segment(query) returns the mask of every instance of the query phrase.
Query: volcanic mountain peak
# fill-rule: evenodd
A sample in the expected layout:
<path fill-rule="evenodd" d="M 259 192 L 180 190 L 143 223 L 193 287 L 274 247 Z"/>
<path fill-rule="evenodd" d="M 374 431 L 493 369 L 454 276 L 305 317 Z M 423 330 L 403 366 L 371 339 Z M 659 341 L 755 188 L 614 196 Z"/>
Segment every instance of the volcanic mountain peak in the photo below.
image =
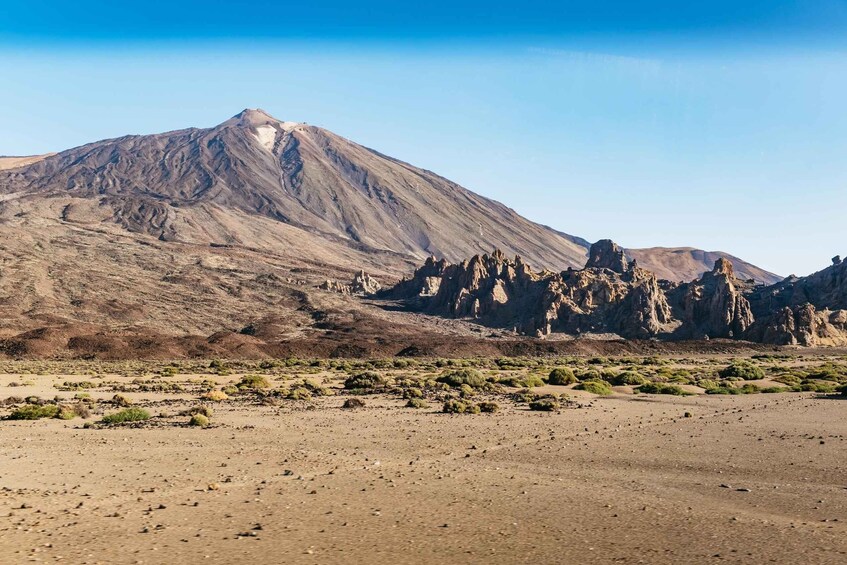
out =
<path fill-rule="evenodd" d="M 128 136 L 88 144 L 0 173 L 0 195 L 6 195 L 8 212 L 17 215 L 19 208 L 41 205 L 62 209 L 61 222 L 111 222 L 137 233 L 145 233 L 165 241 L 202 244 L 223 243 L 279 252 L 281 244 L 300 257 L 319 257 L 321 265 L 336 266 L 362 263 L 345 251 L 340 258 L 336 252 L 343 247 L 369 255 L 385 267 L 374 274 L 398 274 L 432 254 L 455 262 L 496 247 L 536 265 L 558 270 L 584 265 L 590 247 L 586 241 L 531 222 L 505 206 L 474 193 L 442 177 L 357 144 L 322 128 L 277 119 L 262 109 L 246 109 L 211 129 L 191 128 L 159 134 Z M 711 266 L 715 255 L 695 250 L 626 250 L 626 256 L 669 280 L 691 280 Z M 765 282 L 774 282 L 778 277 L 737 260 L 736 271 Z M 619 249 L 608 249 L 602 260 L 623 271 L 626 259 Z"/>
<path fill-rule="evenodd" d="M 298 122 L 285 121 L 277 119 L 264 110 L 247 108 L 220 125 L 225 126 L 234 125 L 242 127 L 251 127 L 256 129 L 264 127 L 269 127 L 278 128 L 288 132 L 292 131 L 295 127 L 304 125 Z"/>

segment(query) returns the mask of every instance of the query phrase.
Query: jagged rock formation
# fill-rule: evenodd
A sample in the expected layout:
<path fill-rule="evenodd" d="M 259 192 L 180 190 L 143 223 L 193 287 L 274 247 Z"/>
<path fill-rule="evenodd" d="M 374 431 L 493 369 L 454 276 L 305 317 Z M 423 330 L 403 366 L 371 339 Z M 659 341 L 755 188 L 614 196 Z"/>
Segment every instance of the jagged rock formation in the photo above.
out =
<path fill-rule="evenodd" d="M 494 326 L 510 328 L 521 334 L 544 336 L 552 332 L 579 333 L 615 333 L 628 337 L 645 338 L 672 331 L 674 327 L 669 305 L 657 279 L 652 273 L 627 263 L 621 249 L 608 240 L 593 245 L 590 255 L 595 266 L 579 271 L 570 270 L 559 273 L 535 273 L 520 257 L 510 260 L 500 251 L 472 258 L 457 265 L 431 259 L 411 278 L 382 293 L 383 298 L 405 299 L 426 312 L 460 318 L 473 318 Z"/>
<path fill-rule="evenodd" d="M 472 318 L 488 326 L 512 329 L 520 334 L 542 336 L 557 332 L 574 335 L 611 333 L 626 338 L 693 339 L 726 338 L 743 339 L 775 344 L 830 345 L 847 344 L 847 310 L 844 305 L 847 288 L 847 264 L 834 261 L 832 267 L 803 279 L 789 279 L 766 288 L 737 278 L 732 263 L 724 258 L 717 259 L 713 269 L 694 281 L 682 284 L 660 280 L 651 272 L 626 259 L 625 251 L 609 240 L 601 240 L 591 247 L 585 269 L 536 273 L 518 257 L 511 261 L 500 251 L 475 257 L 456 265 L 430 258 L 410 279 L 380 293 L 380 297 L 403 300 L 409 306 L 429 313 L 457 318 Z"/>
<path fill-rule="evenodd" d="M 328 279 L 318 287 L 321 289 L 348 295 L 361 295 L 368 296 L 373 295 L 380 291 L 382 286 L 378 281 L 369 275 L 363 270 L 359 270 L 354 276 L 350 284 L 341 283 L 337 281 Z"/>
<path fill-rule="evenodd" d="M 743 335 L 753 322 L 753 317 L 749 303 L 739 287 L 740 282 L 735 276 L 732 264 L 727 259 L 718 259 L 712 271 L 704 274 L 699 280 L 680 286 L 678 291 L 672 294 L 677 294 L 678 314 L 683 323 L 678 335 L 694 339 L 711 338 L 730 338 Z"/>
<path fill-rule="evenodd" d="M 841 261 L 839 256 L 835 256 L 830 267 L 805 277 L 790 277 L 774 285 L 754 289 L 748 296 L 756 322 L 747 334 L 754 340 L 778 344 L 814 346 L 821 345 L 847 345 L 847 262 Z"/>
<path fill-rule="evenodd" d="M 628 267 L 628 262 L 624 250 L 612 241 L 605 239 L 597 242 L 591 246 L 587 263 L 586 268 L 608 269 L 617 273 L 623 273 L 627 271 Z"/>

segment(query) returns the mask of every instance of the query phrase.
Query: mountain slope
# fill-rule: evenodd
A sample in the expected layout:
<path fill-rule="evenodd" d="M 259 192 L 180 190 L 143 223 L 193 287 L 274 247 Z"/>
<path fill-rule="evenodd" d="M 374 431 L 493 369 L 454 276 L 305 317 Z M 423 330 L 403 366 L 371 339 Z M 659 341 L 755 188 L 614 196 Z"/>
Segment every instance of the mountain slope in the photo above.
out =
<path fill-rule="evenodd" d="M 432 254 L 456 258 L 498 246 L 553 268 L 563 268 L 581 260 L 585 247 L 529 221 L 499 203 L 483 198 L 441 177 L 369 150 L 317 127 L 278 121 L 259 110 L 248 110 L 212 129 L 191 129 L 150 136 L 131 136 L 95 143 L 64 152 L 0 176 L 0 191 L 97 199 L 116 222 L 133 231 L 145 232 L 165 240 L 201 242 L 208 236 L 200 230 L 227 233 L 226 226 L 210 229 L 205 210 L 214 207 L 270 218 L 331 240 L 342 241 L 361 249 L 391 252 L 418 259 Z M 202 216 L 202 221 L 191 218 L 192 212 Z M 247 240 L 223 242 L 249 244 Z"/>
<path fill-rule="evenodd" d="M 164 241 L 242 245 L 275 250 L 280 240 L 274 234 L 285 226 L 298 228 L 320 238 L 362 251 L 397 256 L 385 266 L 394 274 L 402 261 L 406 266 L 432 254 L 452 261 L 497 248 L 511 255 L 519 255 L 534 266 L 559 270 L 583 265 L 587 256 L 589 242 L 531 222 L 499 203 L 480 196 L 430 172 L 373 151 L 318 127 L 277 120 L 261 110 L 246 110 L 214 128 L 181 130 L 156 135 L 130 136 L 97 142 L 56 154 L 0 174 L 0 192 L 10 198 L 45 197 L 78 199 L 63 213 L 62 220 L 96 220 L 117 223 L 130 231 L 150 234 Z M 694 250 L 649 250 L 632 250 L 631 255 L 663 277 L 675 280 L 690 280 L 710 269 L 714 256 Z M 250 239 L 243 228 L 243 214 L 278 221 L 263 237 Z M 779 278 L 734 258 L 739 273 L 769 283 Z M 84 200 L 97 203 L 96 209 L 85 210 Z M 301 250 L 304 255 L 320 251 L 311 246 Z"/>
<path fill-rule="evenodd" d="M 658 278 L 673 281 L 687 282 L 699 277 L 705 272 L 709 272 L 717 260 L 723 258 L 732 262 L 735 267 L 735 273 L 738 278 L 744 280 L 752 279 L 759 283 L 769 285 L 781 281 L 781 277 L 746 262 L 732 255 L 722 252 L 710 252 L 687 247 L 675 248 L 655 248 L 627 249 L 626 252 L 629 257 L 637 260 L 640 266 L 654 273 Z"/>

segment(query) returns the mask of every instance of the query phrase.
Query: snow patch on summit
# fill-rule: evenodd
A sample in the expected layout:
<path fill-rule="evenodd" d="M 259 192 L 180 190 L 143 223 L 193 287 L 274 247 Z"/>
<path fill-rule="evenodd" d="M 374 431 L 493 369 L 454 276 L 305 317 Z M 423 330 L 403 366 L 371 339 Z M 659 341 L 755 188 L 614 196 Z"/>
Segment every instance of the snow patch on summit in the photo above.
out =
<path fill-rule="evenodd" d="M 268 150 L 272 152 L 275 143 L 277 131 L 275 127 L 268 125 L 256 127 L 256 137 L 260 144 Z"/>

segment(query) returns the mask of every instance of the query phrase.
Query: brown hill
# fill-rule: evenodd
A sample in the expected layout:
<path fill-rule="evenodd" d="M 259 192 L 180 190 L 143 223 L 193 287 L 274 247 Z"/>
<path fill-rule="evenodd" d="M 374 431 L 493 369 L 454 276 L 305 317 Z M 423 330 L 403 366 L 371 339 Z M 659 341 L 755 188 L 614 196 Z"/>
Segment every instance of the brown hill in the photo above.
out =
<path fill-rule="evenodd" d="M 629 257 L 637 260 L 640 266 L 651 271 L 661 279 L 683 282 L 694 280 L 704 273 L 710 271 L 715 262 L 722 258 L 731 261 L 734 266 L 736 277 L 745 280 L 754 280 L 758 283 L 769 285 L 780 281 L 783 278 L 764 270 L 727 253 L 718 251 L 705 251 L 688 247 L 674 248 L 652 247 L 654 248 L 629 249 L 625 250 Z"/>

